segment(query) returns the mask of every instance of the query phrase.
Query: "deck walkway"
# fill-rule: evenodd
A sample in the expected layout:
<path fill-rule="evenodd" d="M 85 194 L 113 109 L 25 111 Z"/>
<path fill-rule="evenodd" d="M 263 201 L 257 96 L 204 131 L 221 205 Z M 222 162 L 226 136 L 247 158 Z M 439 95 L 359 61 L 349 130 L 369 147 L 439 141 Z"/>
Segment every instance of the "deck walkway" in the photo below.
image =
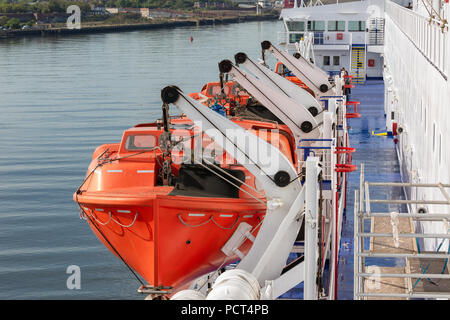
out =
<path fill-rule="evenodd" d="M 356 148 L 356 152 L 353 157 L 353 162 L 359 166 L 364 163 L 364 180 L 371 182 L 401 182 L 401 174 L 393 137 L 371 135 L 371 131 L 384 131 L 385 127 L 384 104 L 384 88 L 382 82 L 368 82 L 364 85 L 358 85 L 353 90 L 352 100 L 360 101 L 360 108 L 361 118 L 349 120 L 349 136 L 350 146 Z M 364 293 L 385 294 L 404 294 L 406 297 L 366 297 L 371 300 L 392 299 L 408 299 L 407 294 L 422 294 L 421 298 L 432 297 L 438 297 L 439 293 L 448 295 L 450 291 L 450 279 L 406 278 L 405 274 L 420 274 L 424 273 L 448 276 L 450 271 L 445 259 L 404 258 L 394 258 L 366 257 L 363 269 L 363 273 L 390 273 L 393 277 L 373 277 L 364 279 Z M 358 171 L 349 175 L 347 206 L 344 221 L 338 272 L 338 299 L 353 299 L 353 278 L 354 274 L 353 245 L 354 191 L 359 188 L 360 178 Z M 421 253 L 415 238 L 398 238 L 396 243 L 393 237 L 379 237 L 365 237 L 364 250 L 370 254 L 414 254 Z M 386 234 L 393 234 L 393 225 L 391 217 L 374 217 L 365 220 L 363 232 Z M 396 186 L 382 186 L 370 185 L 370 200 L 377 199 L 387 199 L 404 200 L 403 188 Z M 404 204 L 370 203 L 370 212 L 409 212 Z M 412 217 L 398 217 L 398 234 L 407 233 L 414 233 L 415 229 Z"/>
<path fill-rule="evenodd" d="M 352 158 L 352 163 L 359 167 L 362 162 L 365 166 L 365 176 L 367 181 L 376 182 L 401 182 L 400 168 L 393 139 L 385 136 L 372 136 L 371 131 L 383 131 L 385 127 L 384 104 L 384 81 L 368 81 L 362 85 L 357 85 L 352 89 L 351 100 L 361 101 L 359 111 L 361 118 L 349 119 L 349 138 L 350 146 L 357 149 Z M 358 170 L 348 175 L 347 206 L 343 221 L 340 253 L 338 271 L 338 286 L 337 299 L 353 300 L 353 229 L 354 225 L 353 218 L 354 190 L 359 189 L 360 173 Z M 378 199 L 389 198 L 403 199 L 403 194 L 399 188 L 377 188 L 373 190 L 373 196 Z M 392 268 L 393 273 L 403 271 L 406 266 L 405 262 L 398 259 L 383 259 L 382 264 L 377 266 L 384 268 Z M 390 242 L 382 243 L 387 239 L 372 241 L 374 249 L 390 247 Z M 373 228 L 381 233 L 383 229 L 382 225 L 391 226 L 380 219 L 381 224 L 375 223 Z M 404 287 L 404 279 L 398 279 L 391 285 Z M 374 261 L 368 257 L 366 261 L 368 266 L 374 266 Z M 370 244 L 368 240 L 364 246 L 369 249 Z M 369 220 L 366 230 L 371 228 Z M 386 283 L 393 280 L 382 281 Z"/>
<path fill-rule="evenodd" d="M 417 247 L 414 238 L 399 238 L 397 245 L 392 237 L 370 237 L 370 243 L 369 252 L 374 253 L 417 253 Z M 408 293 L 411 288 L 411 280 L 407 278 L 398 277 L 400 278 L 384 278 L 378 279 L 377 285 L 371 285 L 370 281 L 374 279 L 365 279 L 365 293 L 387 293 L 391 294 L 398 293 L 404 294 Z M 371 220 L 371 233 L 392 233 L 393 229 L 391 219 L 387 217 L 373 217 Z M 398 233 L 414 233 L 414 226 L 411 218 L 398 218 Z M 404 267 L 380 267 L 380 273 L 386 273 L 401 274 L 410 273 L 407 260 Z M 405 298 L 391 298 L 371 297 L 366 300 L 405 300 Z M 365 272 L 369 273 L 378 272 L 375 265 L 365 267 Z"/>

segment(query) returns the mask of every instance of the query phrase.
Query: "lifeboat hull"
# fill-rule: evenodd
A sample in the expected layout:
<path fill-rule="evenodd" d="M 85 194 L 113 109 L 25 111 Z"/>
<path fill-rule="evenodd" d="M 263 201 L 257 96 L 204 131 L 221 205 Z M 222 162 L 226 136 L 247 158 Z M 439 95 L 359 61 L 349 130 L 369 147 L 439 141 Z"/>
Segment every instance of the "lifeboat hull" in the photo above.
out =
<path fill-rule="evenodd" d="M 222 266 L 235 262 L 239 259 L 236 255 L 226 256 L 221 249 L 241 223 L 245 222 L 252 226 L 255 237 L 265 213 L 265 204 L 247 199 L 236 199 L 159 195 L 146 196 L 143 192 L 140 197 L 134 192 L 132 196 L 127 194 L 101 195 L 87 192 L 81 195 L 74 195 L 95 234 L 111 252 L 122 259 L 152 286 L 168 286 L 176 289 L 186 285 L 191 281 Z M 247 238 L 238 250 L 245 253 L 251 248 L 251 243 Z"/>

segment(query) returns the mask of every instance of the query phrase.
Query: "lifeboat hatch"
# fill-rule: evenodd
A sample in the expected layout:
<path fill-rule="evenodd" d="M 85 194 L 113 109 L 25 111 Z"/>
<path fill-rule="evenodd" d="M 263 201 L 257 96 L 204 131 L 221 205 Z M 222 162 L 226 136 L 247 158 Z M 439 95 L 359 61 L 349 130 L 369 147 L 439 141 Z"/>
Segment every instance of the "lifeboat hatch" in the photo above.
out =
<path fill-rule="evenodd" d="M 242 170 L 220 169 L 237 179 L 233 179 L 233 184 L 232 184 L 222 178 L 223 174 L 213 165 L 205 165 L 201 166 L 196 164 L 182 164 L 180 168 L 179 175 L 173 191 L 168 195 L 210 197 L 216 197 L 239 198 L 239 187 L 243 184 L 238 181 L 245 181 L 245 174 Z"/>

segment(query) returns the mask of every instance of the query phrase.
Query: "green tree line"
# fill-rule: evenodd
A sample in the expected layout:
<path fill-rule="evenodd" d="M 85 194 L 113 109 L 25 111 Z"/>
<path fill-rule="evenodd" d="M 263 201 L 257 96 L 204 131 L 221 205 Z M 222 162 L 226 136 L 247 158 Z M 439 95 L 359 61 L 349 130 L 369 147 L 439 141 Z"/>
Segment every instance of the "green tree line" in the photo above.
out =
<path fill-rule="evenodd" d="M 85 2 L 77 1 L 52 0 L 45 2 L 32 2 L 24 0 L 15 1 L 7 0 L 0 0 L 0 13 L 43 13 L 62 12 L 66 12 L 67 8 L 71 5 L 78 5 L 82 12 L 90 12 L 90 4 Z"/>
<path fill-rule="evenodd" d="M 82 12 L 89 12 L 91 4 L 122 8 L 128 7 L 139 8 L 154 8 L 185 9 L 192 9 L 195 2 L 207 3 L 222 2 L 232 4 L 231 0 L 221 0 L 217 1 L 205 0 L 93 0 L 89 2 L 58 0 L 53 0 L 37 2 L 38 1 L 32 2 L 25 0 L 0 0 L 0 13 L 25 13 L 36 12 L 41 13 L 62 12 L 66 12 L 67 7 L 71 5 L 77 5 L 81 8 Z"/>

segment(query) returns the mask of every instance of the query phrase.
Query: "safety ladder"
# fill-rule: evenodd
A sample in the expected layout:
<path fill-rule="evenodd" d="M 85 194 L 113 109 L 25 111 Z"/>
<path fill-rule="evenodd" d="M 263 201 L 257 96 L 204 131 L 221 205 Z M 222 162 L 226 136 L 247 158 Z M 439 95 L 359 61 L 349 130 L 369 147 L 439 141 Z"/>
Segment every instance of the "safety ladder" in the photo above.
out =
<path fill-rule="evenodd" d="M 369 44 L 372 45 L 383 45 L 384 43 L 384 30 L 385 20 L 381 18 L 377 18 L 373 19 L 370 19 L 369 24 Z"/>
<path fill-rule="evenodd" d="M 366 83 L 365 82 L 365 62 L 366 50 L 365 45 L 352 45 L 351 62 L 351 73 L 353 77 L 353 83 L 360 84 Z"/>
<path fill-rule="evenodd" d="M 364 181 L 364 164 L 361 164 L 360 190 L 355 190 L 354 217 L 354 300 L 393 299 L 450 299 L 450 276 L 448 262 L 450 255 L 450 247 L 447 247 L 450 240 L 450 229 L 447 224 L 447 233 L 426 233 L 416 232 L 416 227 L 425 222 L 449 224 L 450 214 L 443 214 L 450 204 L 450 197 L 445 189 L 450 188 L 449 184 L 437 184 L 386 182 L 370 182 Z M 376 199 L 370 195 L 370 187 L 384 188 L 384 194 L 388 188 L 400 188 L 399 194 L 403 193 L 403 188 L 435 188 L 442 196 L 441 200 Z M 429 205 L 439 205 L 441 213 L 411 212 L 404 210 L 406 206 L 410 207 L 417 206 L 423 207 Z M 435 251 L 422 251 L 419 243 L 425 239 L 434 239 L 441 243 Z"/>

